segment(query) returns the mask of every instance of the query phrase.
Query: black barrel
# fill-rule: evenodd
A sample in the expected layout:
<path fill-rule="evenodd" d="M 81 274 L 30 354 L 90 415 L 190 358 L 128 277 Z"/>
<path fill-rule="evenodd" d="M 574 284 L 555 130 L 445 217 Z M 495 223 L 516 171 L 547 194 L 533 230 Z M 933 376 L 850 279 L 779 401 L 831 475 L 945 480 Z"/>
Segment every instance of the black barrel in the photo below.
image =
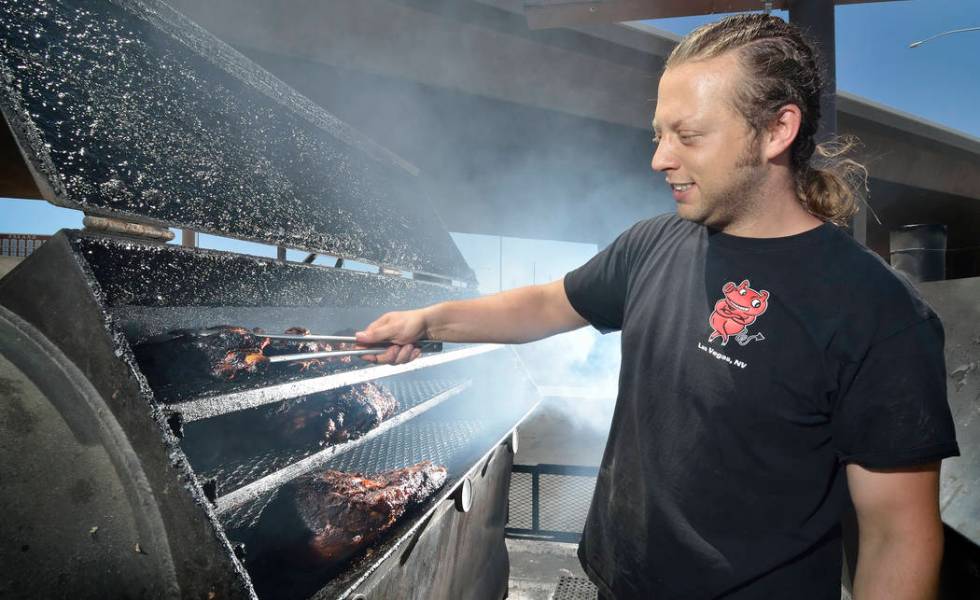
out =
<path fill-rule="evenodd" d="M 918 282 L 945 280 L 945 266 L 947 239 L 947 226 L 943 224 L 911 224 L 890 231 L 890 265 L 907 276 L 911 281 Z"/>

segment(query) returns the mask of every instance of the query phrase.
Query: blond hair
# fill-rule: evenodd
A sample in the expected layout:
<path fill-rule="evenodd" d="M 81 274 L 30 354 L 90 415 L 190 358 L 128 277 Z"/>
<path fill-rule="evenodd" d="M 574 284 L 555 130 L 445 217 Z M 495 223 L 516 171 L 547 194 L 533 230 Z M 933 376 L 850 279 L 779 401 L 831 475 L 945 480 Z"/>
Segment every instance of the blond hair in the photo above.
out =
<path fill-rule="evenodd" d="M 732 16 L 721 21 L 699 27 L 681 40 L 667 59 L 666 69 L 685 62 L 711 59 L 733 51 L 745 76 L 738 85 L 733 100 L 734 106 L 757 134 L 763 131 L 775 120 L 780 108 L 788 104 L 795 104 L 801 111 L 800 129 L 791 147 L 791 161 L 796 181 L 796 194 L 807 211 L 824 220 L 843 226 L 856 213 L 861 189 L 867 190 L 867 171 L 863 165 L 848 157 L 858 144 L 855 138 L 839 138 L 819 145 L 815 142 L 820 116 L 820 97 L 823 81 L 816 51 L 798 28 L 774 16 L 757 13 Z"/>

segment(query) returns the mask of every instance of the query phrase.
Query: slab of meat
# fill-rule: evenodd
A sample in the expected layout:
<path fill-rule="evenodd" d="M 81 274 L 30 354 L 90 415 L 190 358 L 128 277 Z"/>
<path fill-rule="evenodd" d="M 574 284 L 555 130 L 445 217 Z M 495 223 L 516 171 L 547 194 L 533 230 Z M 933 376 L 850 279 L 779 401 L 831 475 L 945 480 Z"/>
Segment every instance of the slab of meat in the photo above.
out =
<path fill-rule="evenodd" d="M 329 443 L 340 443 L 359 437 L 396 413 L 399 407 L 398 401 L 388 390 L 373 383 L 366 383 L 352 386 L 334 395 L 333 401 L 326 406 L 325 413 L 327 419 L 325 426 L 325 437 Z"/>
<path fill-rule="evenodd" d="M 248 349 L 228 351 L 218 362 L 211 364 L 210 372 L 213 377 L 231 380 L 240 373 L 255 373 L 266 368 L 268 361 L 267 357 L 263 355 L 261 348 L 248 348 Z"/>
<path fill-rule="evenodd" d="M 424 461 L 415 465 L 391 471 L 370 475 L 329 470 L 321 473 L 306 476 L 285 486 L 262 514 L 260 525 L 273 539 L 266 538 L 276 546 L 279 558 L 308 564 L 333 565 L 346 561 L 359 551 L 374 543 L 404 515 L 421 504 L 444 484 L 447 476 L 446 468 Z"/>
<path fill-rule="evenodd" d="M 262 351 L 269 341 L 242 327 L 222 325 L 203 329 L 187 329 L 171 331 L 167 334 L 150 339 L 136 346 L 134 350 L 144 372 L 152 383 L 162 383 L 207 377 L 231 379 L 240 373 L 253 373 L 267 367 Z"/>
<path fill-rule="evenodd" d="M 353 344 L 335 344 L 313 340 L 271 340 L 263 336 L 264 332 L 260 329 L 249 330 L 239 326 L 221 325 L 207 328 L 175 330 L 161 336 L 157 336 L 137 345 L 134 350 L 143 370 L 154 385 L 194 379 L 211 378 L 230 380 L 240 375 L 265 371 L 269 366 L 267 357 L 276 355 L 324 352 L 353 349 Z M 275 368 L 280 371 L 320 369 L 330 365 L 344 365 L 352 363 L 352 356 L 334 358 L 300 360 L 276 364 Z M 299 327 L 291 327 L 284 332 L 288 334 L 308 335 L 310 330 Z"/>
<path fill-rule="evenodd" d="M 341 443 L 358 438 L 395 414 L 399 408 L 398 400 L 386 389 L 373 383 L 353 385 L 347 389 L 316 394 L 286 402 L 266 415 L 271 429 L 278 432 L 284 443 L 305 445 L 317 442 L 321 445 Z"/>

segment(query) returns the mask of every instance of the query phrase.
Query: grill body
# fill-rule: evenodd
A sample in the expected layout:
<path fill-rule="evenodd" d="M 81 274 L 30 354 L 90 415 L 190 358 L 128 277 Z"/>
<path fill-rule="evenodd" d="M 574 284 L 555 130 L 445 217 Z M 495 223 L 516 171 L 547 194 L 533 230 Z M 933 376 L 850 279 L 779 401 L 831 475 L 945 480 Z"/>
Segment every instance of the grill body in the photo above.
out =
<path fill-rule="evenodd" d="M 445 362 L 408 371 L 357 363 L 331 374 L 289 374 L 240 382 L 150 387 L 132 350 L 139 341 L 173 328 L 228 322 L 273 328 L 295 322 L 330 328 L 376 316 L 393 305 L 411 308 L 455 293 L 435 284 L 304 265 L 285 265 L 247 257 L 62 231 L 0 282 L 0 304 L 16 313 L 26 342 L 7 346 L 4 352 L 47 387 L 44 364 L 58 365 L 78 382 L 71 397 L 85 397 L 86 415 L 77 416 L 79 403 L 52 390 L 41 390 L 51 405 L 43 422 L 66 423 L 73 436 L 58 435 L 63 451 L 46 451 L 45 438 L 20 437 L 35 458 L 22 467 L 50 474 L 51 478 L 20 477 L 18 526 L 32 530 L 9 538 L 16 543 L 47 549 L 43 556 L 20 557 L 10 588 L 31 597 L 38 589 L 24 580 L 51 573 L 73 584 L 75 597 L 98 596 L 109 588 L 131 597 L 181 597 L 344 598 L 363 592 L 367 597 L 495 598 L 505 593 L 508 569 L 503 538 L 512 453 L 507 442 L 513 429 L 538 401 L 509 349 L 450 348 L 433 358 Z M 338 570 L 311 573 L 306 569 L 264 571 L 263 511 L 281 487 L 304 473 L 324 469 L 370 473 L 406 466 L 428 458 L 449 468 L 448 482 L 420 510 L 400 520 L 382 541 Z M 386 386 L 403 404 L 383 433 L 333 447 L 253 434 L 249 426 L 311 389 L 343 389 L 352 377 Z M 79 489 L 118 490 L 111 505 L 99 501 L 76 507 L 69 500 L 44 511 L 29 502 L 50 492 L 52 478 Z M 43 522 L 58 512 L 82 526 L 74 527 L 83 544 L 40 543 L 37 536 L 59 538 L 61 528 L 47 529 Z M 248 263 L 262 284 L 251 293 L 227 284 Z M 86 448 L 109 456 L 97 464 L 80 462 L 68 470 L 69 456 Z M 150 268 L 157 262 L 208 288 L 172 287 L 165 268 Z M 465 480 L 472 487 L 473 507 L 464 514 L 454 500 Z M 113 566 L 102 578 L 89 578 L 83 573 L 96 556 Z M 154 276 L 136 277 L 129 271 L 137 265 Z M 353 279 L 325 287 L 320 278 Z M 359 305 L 344 304 L 356 294 L 366 294 Z M 318 289 L 317 295 L 301 293 L 302 283 Z M 35 347 L 49 348 L 41 365 Z M 5 464 L 16 460 L 12 448 L 3 457 Z"/>
<path fill-rule="evenodd" d="M 496 598 L 506 593 L 507 565 L 503 534 L 512 450 L 505 441 L 539 399 L 513 351 L 497 347 L 448 345 L 443 351 L 395 368 L 356 361 L 314 371 L 278 369 L 229 381 L 160 375 L 137 349 L 148 339 L 175 330 L 237 325 L 278 333 L 296 325 L 324 334 L 349 334 L 386 312 L 472 296 L 476 278 L 428 202 L 425 180 L 412 165 L 357 132 L 158 0 L 0 0 L 0 110 L 41 193 L 48 202 L 114 220 L 118 232 L 147 232 L 152 225 L 201 231 L 377 265 L 376 274 L 185 247 L 103 233 L 60 231 L 0 282 L 1 326 L 19 341 L 0 344 L 0 389 L 12 391 L 0 424 L 3 477 L 0 558 L 0 591 L 18 597 L 347 598 L 351 597 Z M 427 459 L 447 469 L 446 484 L 351 560 L 331 568 L 310 568 L 277 559 L 276 537 L 294 525 L 275 521 L 268 508 L 298 477 L 328 469 L 368 474 L 402 468 Z M 401 402 L 399 411 L 363 436 L 343 443 L 326 444 L 321 434 L 295 436 L 284 422 L 331 402 L 331 394 L 369 382 L 387 390 Z"/>

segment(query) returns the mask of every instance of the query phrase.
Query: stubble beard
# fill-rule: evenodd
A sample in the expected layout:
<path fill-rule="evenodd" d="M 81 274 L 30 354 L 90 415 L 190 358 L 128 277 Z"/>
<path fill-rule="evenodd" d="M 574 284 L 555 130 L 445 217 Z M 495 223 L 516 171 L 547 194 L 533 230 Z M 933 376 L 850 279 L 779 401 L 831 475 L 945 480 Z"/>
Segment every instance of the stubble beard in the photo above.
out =
<path fill-rule="evenodd" d="M 755 136 L 736 160 L 728 185 L 718 191 L 706 193 L 700 188 L 701 198 L 700 209 L 694 214 L 685 215 L 678 211 L 679 217 L 721 230 L 754 211 L 761 201 L 760 195 L 766 172 L 764 162 L 760 155 L 760 143 Z"/>

